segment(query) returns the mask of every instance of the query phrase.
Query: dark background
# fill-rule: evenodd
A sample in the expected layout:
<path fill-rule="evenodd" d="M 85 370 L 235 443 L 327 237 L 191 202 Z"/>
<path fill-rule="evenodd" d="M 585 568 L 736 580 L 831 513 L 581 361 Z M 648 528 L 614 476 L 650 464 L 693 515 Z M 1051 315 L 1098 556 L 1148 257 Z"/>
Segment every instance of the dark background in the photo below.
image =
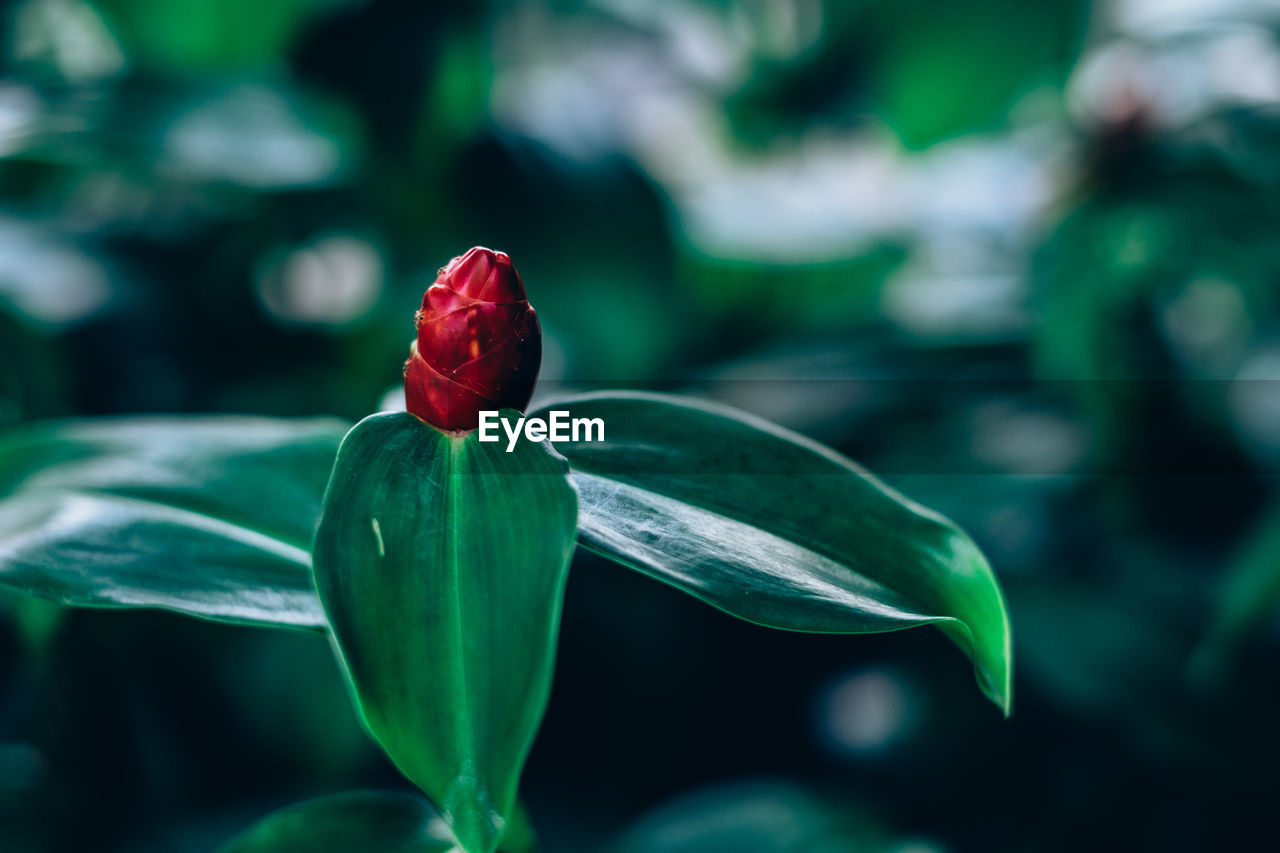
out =
<path fill-rule="evenodd" d="M 553 701 L 524 778 L 523 794 L 548 851 L 942 851 L 1229 850 L 1275 835 L 1280 582 L 1280 393 L 1280 16 L 1270 4 L 1211 0 L 901 0 L 612 0 L 470 4 L 329 0 L 21 0 L 0 13 L 0 427 L 48 418 L 154 412 L 362 415 L 395 405 L 415 307 L 439 265 L 477 243 L 512 254 L 546 331 L 542 394 L 582 387 L 643 387 L 713 396 L 829 442 L 973 533 L 1005 585 L 1015 628 L 1015 712 L 1007 722 L 976 690 L 967 660 L 931 629 L 868 637 L 806 636 L 758 629 L 586 553 L 573 564 Z M 63 612 L 40 601 L 0 598 L 0 850 L 204 853 L 270 810 L 311 796 L 363 787 L 408 787 L 360 731 L 329 649 L 319 636 L 213 625 L 160 613 Z"/>

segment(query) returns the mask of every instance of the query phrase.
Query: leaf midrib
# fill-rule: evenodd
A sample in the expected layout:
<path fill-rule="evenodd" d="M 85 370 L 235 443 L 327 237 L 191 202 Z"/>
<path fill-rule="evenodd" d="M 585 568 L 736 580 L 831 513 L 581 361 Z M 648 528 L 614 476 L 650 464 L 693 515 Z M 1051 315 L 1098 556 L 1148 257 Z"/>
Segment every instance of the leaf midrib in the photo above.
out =
<path fill-rule="evenodd" d="M 458 768 L 459 773 L 454 782 L 463 778 L 467 762 L 471 761 L 473 778 L 479 782 L 478 768 L 475 763 L 477 746 L 472 718 L 470 689 L 466 663 L 466 653 L 461 596 L 461 572 L 459 556 L 458 501 L 460 489 L 455 485 L 460 473 L 461 460 L 466 451 L 466 438 L 444 436 L 443 440 L 448 448 L 445 458 L 446 470 L 442 479 L 446 485 L 444 489 L 446 526 L 445 553 L 453 614 L 452 620 L 456 653 L 453 658 L 457 663 L 453 673 L 453 680 L 458 689 L 457 695 L 461 697 L 462 715 L 459 721 L 459 742 L 464 745 L 463 766 Z"/>
<path fill-rule="evenodd" d="M 829 562 L 843 566 L 850 574 L 855 575 L 881 595 L 886 605 L 902 616 L 892 616 L 888 613 L 877 613 L 883 618 L 901 618 L 901 624 L 883 629 L 889 631 L 948 621 L 959 621 L 953 616 L 925 612 L 902 593 L 865 574 L 857 571 L 838 558 L 830 556 L 804 542 L 788 540 L 769 530 L 757 528 L 768 535 L 798 546 Z M 629 567 L 657 580 L 677 587 L 718 609 L 725 609 L 712 598 L 707 591 L 699 587 L 683 587 L 676 585 L 668 574 L 654 575 L 649 569 L 630 560 L 620 560 L 618 554 L 593 542 L 580 526 L 578 532 L 578 544 L 593 552 L 625 564 Z M 707 514 L 735 523 L 743 523 L 711 508 L 675 500 L 631 482 L 575 469 L 574 474 L 608 481 L 651 496 L 658 503 L 673 502 L 682 503 Z M 830 586 L 873 601 L 869 591 L 850 590 L 831 580 L 825 580 Z M 770 624 L 774 629 L 812 631 L 782 624 Z M 847 633 L 835 631 L 831 633 Z"/>
<path fill-rule="evenodd" d="M 180 516 L 203 520 L 203 524 L 194 523 L 187 526 L 220 536 L 218 528 L 229 529 L 240 535 L 227 537 L 242 545 L 305 567 L 310 574 L 312 563 L 309 549 L 253 526 L 181 504 L 105 488 L 80 488 L 40 487 L 23 490 L 28 494 L 41 494 L 97 497 L 128 504 L 138 504 L 158 508 Z M 264 547 L 267 542 L 272 543 L 276 547 Z"/>

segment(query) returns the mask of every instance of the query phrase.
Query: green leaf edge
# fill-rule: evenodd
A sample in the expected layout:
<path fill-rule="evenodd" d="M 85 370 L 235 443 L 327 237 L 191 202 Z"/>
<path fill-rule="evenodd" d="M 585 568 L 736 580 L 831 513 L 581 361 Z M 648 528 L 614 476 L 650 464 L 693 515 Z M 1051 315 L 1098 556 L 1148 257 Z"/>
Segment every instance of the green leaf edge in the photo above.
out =
<path fill-rule="evenodd" d="M 646 401 L 681 406 L 737 421 L 809 450 L 867 480 L 885 495 L 916 513 L 951 528 L 980 563 L 981 568 L 991 576 L 999 605 L 1003 643 L 998 679 L 990 680 L 974 658 L 973 632 L 969 625 L 958 617 L 944 616 L 922 619 L 919 623 L 868 631 L 825 631 L 795 628 L 744 617 L 695 592 L 676 586 L 663 576 L 652 574 L 644 568 L 585 541 L 580 527 L 578 542 L 585 549 L 679 590 L 731 616 L 762 627 L 799 633 L 843 635 L 893 632 L 933 624 L 962 649 L 974 664 L 976 681 L 983 694 L 995 704 L 1006 718 L 1012 714 L 1013 688 L 1013 662 L 1012 625 L 1004 592 L 988 561 L 968 534 L 944 516 L 906 497 L 856 462 L 823 444 L 768 420 L 733 407 L 698 398 L 642 391 L 606 391 L 552 397 L 528 413 L 533 415 L 557 406 L 570 407 L 576 402 L 606 400 Z"/>
<path fill-rule="evenodd" d="M 517 776 L 515 789 L 511 793 L 512 811 L 504 816 L 506 823 L 496 849 L 497 853 L 527 853 L 538 849 L 537 835 L 520 798 Z M 384 411 L 371 414 L 351 425 L 342 438 L 335 453 L 334 467 L 350 437 L 363 425 L 375 421 L 402 419 L 436 435 L 447 446 L 449 454 L 456 456 L 467 442 L 478 439 L 474 431 L 455 433 L 441 430 L 409 412 L 401 411 Z M 349 693 L 353 706 L 366 734 L 409 781 L 414 782 L 393 757 L 367 719 L 363 703 L 350 670 L 346 655 L 327 623 L 318 629 L 326 634 Z M 579 488 L 572 478 L 569 462 L 549 441 L 536 442 L 540 450 L 562 467 L 561 473 L 574 498 L 574 510 L 572 545 L 567 554 L 566 575 L 578 542 L 577 512 L 579 505 Z M 558 653 L 559 633 L 563 610 L 565 593 L 563 585 L 555 605 L 556 639 L 551 663 L 552 679 L 545 685 L 544 694 L 539 699 L 544 715 L 549 705 Z M 416 787 L 419 795 L 448 822 L 442 809 L 428 793 Z M 505 408 L 498 411 L 502 418 L 523 417 L 523 413 L 513 409 Z M 326 488 L 322 506 L 328 502 L 333 470 Z M 521 765 L 527 760 L 533 746 L 532 740 L 526 747 Z M 458 839 L 456 853 L 464 853 L 469 848 Z M 321 612 L 328 616 L 321 600 Z M 319 518 L 315 530 L 319 536 Z M 312 565 L 313 588 L 315 576 Z"/>
<path fill-rule="evenodd" d="M 418 793 L 363 789 L 325 795 L 293 803 L 266 813 L 216 848 L 216 853 L 238 853 L 243 850 L 254 851 L 276 846 L 291 853 L 300 853 L 297 846 L 281 846 L 292 840 L 289 836 L 297 824 L 306 822 L 311 814 L 320 809 L 328 811 L 366 807 L 397 810 L 421 819 L 420 830 L 423 850 L 438 850 L 445 845 L 456 851 L 456 845 L 443 818 L 432 802 Z"/>
<path fill-rule="evenodd" d="M 229 412 L 214 413 L 143 412 L 139 413 L 78 417 L 57 417 L 13 425 L 0 432 L 0 453 L 9 446 L 48 440 L 58 433 L 92 425 L 113 425 L 132 422 L 231 421 L 243 419 L 301 423 L 331 427 L 339 443 L 354 424 L 348 419 L 332 415 L 289 417 Z M 150 611 L 174 614 L 216 624 L 276 630 L 281 629 L 328 634 L 328 623 L 313 621 L 308 615 L 299 613 L 291 620 L 249 618 L 203 612 L 176 605 L 153 602 L 124 602 L 76 600 L 54 591 L 6 582 L 0 583 L 0 594 L 24 595 L 62 607 L 98 611 Z M 279 555 L 288 559 L 314 576 L 311 560 L 311 541 L 285 539 L 241 523 L 218 518 L 217 521 L 270 541 Z M 134 495 L 109 489 L 88 490 L 106 496 L 154 503 L 181 512 L 202 513 L 188 505 L 168 504 L 143 495 Z M 323 610 L 317 599 L 314 611 L 323 618 Z M 10 494 L 0 492 L 0 500 L 6 500 Z"/>
<path fill-rule="evenodd" d="M 996 578 L 989 564 L 967 534 L 943 516 L 909 499 L 852 460 L 822 444 L 758 416 L 729 406 L 697 398 L 640 391 L 606 391 L 557 396 L 530 410 L 530 416 L 556 406 L 571 405 L 575 402 L 613 399 L 650 401 L 683 406 L 734 420 L 810 450 L 868 480 L 888 497 L 903 504 L 913 511 L 952 528 L 971 549 L 986 571 Z M 248 620 L 191 611 L 173 606 L 149 603 L 134 605 L 119 603 L 70 601 L 38 591 L 9 587 L 12 591 L 21 592 L 68 607 L 108 610 L 140 609 L 165 611 L 216 623 L 259 628 L 302 630 L 318 633 L 329 633 L 327 624 L 280 621 Z M 1012 628 L 1006 600 L 997 579 L 994 587 L 999 598 L 1003 644 L 1000 678 L 994 681 L 987 679 L 980 669 L 976 671 L 979 687 L 1008 717 L 1012 711 Z M 923 620 L 919 624 L 858 632 L 836 631 L 826 632 L 775 625 L 741 616 L 694 592 L 680 590 L 738 619 L 766 627 L 803 633 L 878 633 L 901 630 L 926 624 L 935 624 L 973 659 L 973 638 L 971 628 L 959 618 L 944 616 Z M 578 529 L 578 544 L 585 549 L 661 582 L 674 586 L 667 580 L 593 545 Z M 56 422 L 62 424 L 78 423 L 78 418 Z M 563 459 L 552 446 L 544 442 L 550 452 Z M 310 552 L 306 551 L 306 567 L 311 568 Z M 276 540 L 292 549 L 297 545 Z M 569 462 L 570 478 L 575 474 Z"/>

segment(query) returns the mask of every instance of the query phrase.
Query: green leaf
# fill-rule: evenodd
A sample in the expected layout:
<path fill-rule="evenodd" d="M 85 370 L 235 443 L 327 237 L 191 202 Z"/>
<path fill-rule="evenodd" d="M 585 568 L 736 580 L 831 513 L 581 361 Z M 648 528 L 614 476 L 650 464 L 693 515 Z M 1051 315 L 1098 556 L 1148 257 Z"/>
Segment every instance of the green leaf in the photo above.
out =
<path fill-rule="evenodd" d="M 0 585 L 69 605 L 104 607 L 160 607 L 200 617 L 242 623 L 322 628 L 326 623 L 311 583 L 309 548 L 327 475 L 346 424 L 332 419 L 282 420 L 242 417 L 148 417 L 43 424 L 0 435 Z"/>
<path fill-rule="evenodd" d="M 616 853 L 791 853 L 886 853 L 933 847 L 913 847 L 885 830 L 880 823 L 846 796 L 829 799 L 795 784 L 776 780 L 748 780 L 723 784 L 686 794 L 658 807 L 633 825 L 611 849 Z"/>
<path fill-rule="evenodd" d="M 606 440 L 556 443 L 556 450 L 568 458 L 580 495 L 579 537 L 584 546 L 689 593 L 733 615 L 765 626 L 809 632 L 856 633 L 888 631 L 935 623 L 973 659 L 981 689 L 1008 714 L 1011 704 L 1011 632 L 1001 590 L 984 556 L 964 533 L 940 516 L 904 498 L 852 462 L 824 446 L 758 418 L 721 406 L 657 394 L 604 392 L 554 402 L 539 411 L 569 410 L 574 418 L 602 418 Z"/>
<path fill-rule="evenodd" d="M 449 437 L 407 413 L 374 415 L 358 424 L 344 439 L 332 475 L 313 552 L 317 587 L 367 726 L 398 767 L 438 805 L 465 851 L 492 852 L 513 810 L 518 777 L 542 717 L 549 693 L 564 585 L 575 540 L 577 501 L 565 462 L 542 445 L 521 441 L 510 454 L 503 443 L 479 443 L 477 433 Z"/>
<path fill-rule="evenodd" d="M 1238 548 L 1225 572 L 1218 589 L 1209 626 L 1190 662 L 1190 677 L 1202 687 L 1217 689 L 1228 675 L 1242 646 L 1280 611 L 1280 504 L 1269 511 Z"/>
<path fill-rule="evenodd" d="M 328 796 L 291 806 L 271 814 L 220 848 L 219 853 L 391 853 L 446 853 L 455 849 L 453 838 L 444 820 L 430 804 L 420 797 L 387 792 L 359 791 Z"/>
<path fill-rule="evenodd" d="M 218 853 L 399 853 L 449 853 L 458 849 L 446 822 L 430 802 L 419 796 L 380 791 L 353 791 L 322 797 L 287 807 L 270 814 L 220 848 Z M 522 810 L 517 808 L 512 826 L 502 840 L 501 853 L 535 853 L 537 847 Z"/>
<path fill-rule="evenodd" d="M 860 30 L 870 36 L 876 57 L 871 73 L 884 116 L 908 149 L 919 150 L 956 135 L 1000 127 L 1018 98 L 1039 86 L 1060 87 L 1080 50 L 1087 27 L 1089 4 L 1080 0 L 1049 0 L 1030 4 L 1015 0 L 978 0 L 963 4 L 925 0 L 913 0 L 907 4 L 880 4 L 869 8 Z M 925 18 L 932 23 L 926 27 L 916 23 Z"/>
<path fill-rule="evenodd" d="M 122 39 L 131 57 L 171 73 L 202 73 L 270 67 L 281 62 L 290 42 L 305 21 L 311 8 L 318 5 L 307 0 L 280 0 L 265 4 L 244 0 L 186 0 L 180 4 L 154 0 L 98 0 L 98 4 L 108 16 L 112 28 Z"/>

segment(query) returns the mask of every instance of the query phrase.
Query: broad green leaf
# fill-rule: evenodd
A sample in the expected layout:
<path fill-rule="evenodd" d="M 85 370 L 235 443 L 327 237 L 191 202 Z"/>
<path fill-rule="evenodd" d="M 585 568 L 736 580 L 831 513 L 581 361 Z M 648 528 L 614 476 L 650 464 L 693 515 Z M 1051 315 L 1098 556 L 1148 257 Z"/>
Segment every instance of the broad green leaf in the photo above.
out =
<path fill-rule="evenodd" d="M 268 816 L 220 848 L 219 853 L 446 853 L 456 849 L 452 835 L 443 819 L 430 803 L 419 797 L 388 792 L 360 791 L 327 796 L 285 808 Z"/>
<path fill-rule="evenodd" d="M 69 605 L 104 607 L 156 607 L 229 622 L 321 628 L 326 624 L 311 583 L 309 545 L 319 513 L 324 484 L 346 424 L 334 419 L 283 420 L 245 417 L 142 417 L 42 424 L 0 435 L 0 585 Z"/>
<path fill-rule="evenodd" d="M 676 587 L 738 617 L 774 628 L 831 633 L 882 632 L 935 623 L 972 657 L 981 689 L 1007 713 L 1011 704 L 1011 632 L 1001 590 L 984 556 L 968 537 L 947 520 L 901 496 L 854 463 L 826 447 L 753 416 L 717 405 L 657 394 L 604 392 L 550 403 L 537 413 L 566 409 L 575 418 L 603 419 L 606 440 L 556 443 L 556 450 L 568 458 L 580 495 L 579 537 L 582 545 Z"/>
<path fill-rule="evenodd" d="M 447 436 L 407 413 L 374 415 L 358 424 L 344 439 L 334 468 L 313 553 L 317 588 L 367 726 L 397 766 L 437 804 L 467 853 L 492 852 L 513 809 L 518 777 L 544 711 L 549 693 L 564 585 L 575 540 L 577 502 L 564 460 L 537 444 L 521 442 L 508 454 L 503 443 L 479 443 L 478 434 Z"/>
<path fill-rule="evenodd" d="M 1280 504 L 1269 512 L 1244 541 L 1226 570 L 1219 589 L 1208 629 L 1192 659 L 1190 675 L 1205 687 L 1217 687 L 1228 672 L 1241 645 L 1280 611 Z"/>
<path fill-rule="evenodd" d="M 383 791 L 353 791 L 323 797 L 290 806 L 270 814 L 220 848 L 218 853 L 449 853 L 458 849 L 446 821 L 431 804 L 422 797 Z M 517 809 L 514 823 L 503 840 L 499 853 L 535 853 L 537 847 L 522 810 Z"/>

